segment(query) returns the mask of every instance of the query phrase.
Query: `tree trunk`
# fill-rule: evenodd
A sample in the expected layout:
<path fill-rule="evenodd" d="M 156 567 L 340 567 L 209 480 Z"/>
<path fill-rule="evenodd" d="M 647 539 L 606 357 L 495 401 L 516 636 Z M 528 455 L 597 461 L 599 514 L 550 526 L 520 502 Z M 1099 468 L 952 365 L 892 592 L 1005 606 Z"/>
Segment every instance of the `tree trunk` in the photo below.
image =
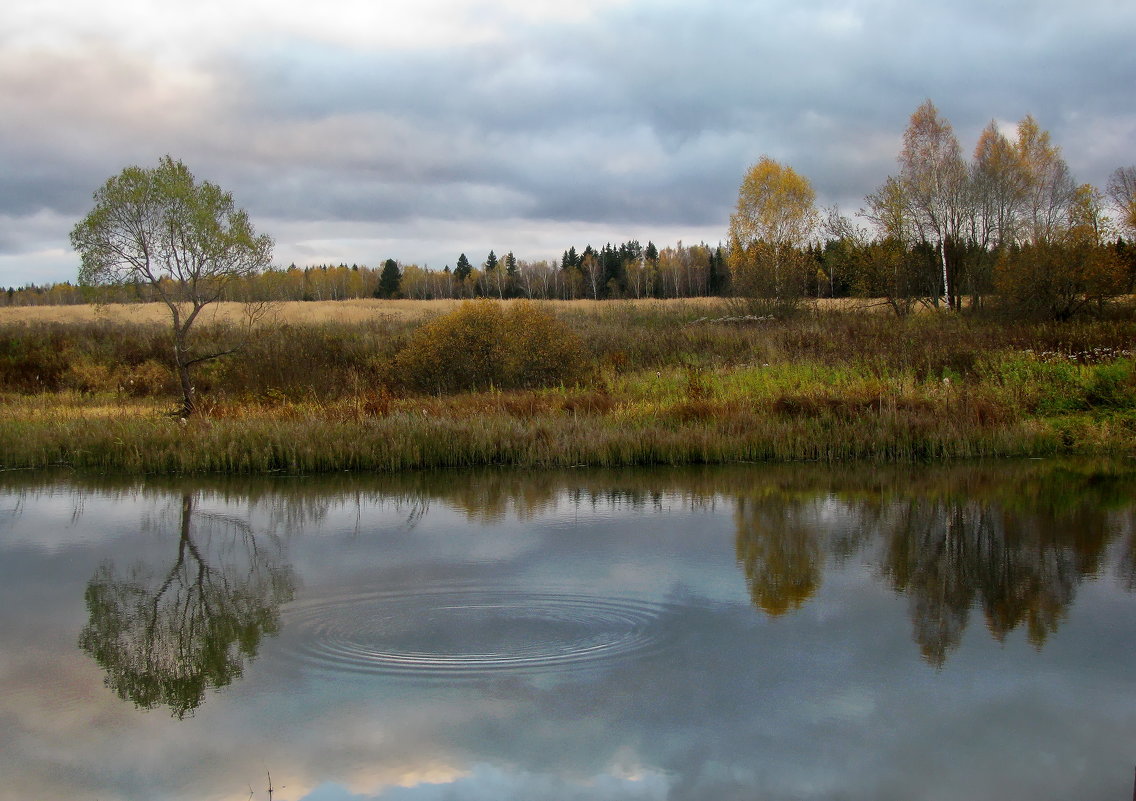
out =
<path fill-rule="evenodd" d="M 943 290 L 944 299 L 948 309 L 953 308 L 952 296 L 949 282 L 949 278 L 947 256 L 947 249 L 946 238 L 940 239 L 940 252 L 942 268 Z"/>
<path fill-rule="evenodd" d="M 177 337 L 175 341 L 175 365 L 177 372 L 182 399 L 181 404 L 180 415 L 183 419 L 190 417 L 195 412 L 194 391 L 190 376 L 187 355 L 181 337 Z"/>

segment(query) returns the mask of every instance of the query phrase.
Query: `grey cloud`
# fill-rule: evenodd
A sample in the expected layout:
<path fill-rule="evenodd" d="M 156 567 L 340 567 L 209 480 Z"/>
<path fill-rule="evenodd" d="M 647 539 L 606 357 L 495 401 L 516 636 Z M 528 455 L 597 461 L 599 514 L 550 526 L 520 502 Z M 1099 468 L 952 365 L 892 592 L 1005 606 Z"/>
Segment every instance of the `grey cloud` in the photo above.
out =
<path fill-rule="evenodd" d="M 633 237 L 643 228 L 726 225 L 743 171 L 765 153 L 810 177 L 822 201 L 853 210 L 894 169 L 899 138 L 913 109 L 929 96 L 951 120 L 966 152 L 989 118 L 1015 121 L 1030 112 L 1051 132 L 1080 180 L 1102 183 L 1114 167 L 1133 162 L 1130 141 L 1136 126 L 1130 88 L 1136 80 L 1136 56 L 1126 39 L 1136 22 L 1136 10 L 1107 0 L 1070 5 L 1053 2 L 915 4 L 892 1 L 798 3 L 731 0 L 704 5 L 634 1 L 607 7 L 588 22 L 546 24 L 514 21 L 504 40 L 401 50 L 339 47 L 299 39 L 251 40 L 239 50 L 209 51 L 177 70 L 98 41 L 65 55 L 10 51 L 0 62 L 7 115 L 0 123 L 0 213 L 25 216 L 43 208 L 79 215 L 96 185 L 128 163 L 151 163 L 168 151 L 233 192 L 252 214 L 287 220 L 436 220 L 456 231 L 460 225 L 503 226 L 511 219 L 625 225 Z"/>

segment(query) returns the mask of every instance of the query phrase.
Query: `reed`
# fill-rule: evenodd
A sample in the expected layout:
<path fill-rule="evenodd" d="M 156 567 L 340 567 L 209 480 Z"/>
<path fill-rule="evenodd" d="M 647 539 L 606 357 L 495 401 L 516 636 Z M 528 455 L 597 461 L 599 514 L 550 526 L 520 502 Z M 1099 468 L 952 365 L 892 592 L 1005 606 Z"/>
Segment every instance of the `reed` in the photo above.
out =
<path fill-rule="evenodd" d="M 349 470 L 390 471 L 494 465 L 533 467 L 665 465 L 777 460 L 845 461 L 852 460 L 899 461 L 1047 455 L 1066 453 L 1132 453 L 1133 431 L 1130 417 L 1085 417 L 1002 419 L 967 411 L 966 400 L 935 405 L 813 403 L 807 411 L 734 401 L 624 402 L 583 412 L 570 396 L 548 399 L 530 394 L 528 406 L 513 396 L 497 395 L 394 410 L 381 417 L 354 413 L 346 404 L 329 408 L 290 406 L 218 419 L 202 417 L 183 422 L 146 410 L 62 407 L 57 415 L 47 408 L 7 416 L 0 428 L 0 466 L 6 469 L 64 466 L 85 471 L 141 473 L 304 473 Z"/>
<path fill-rule="evenodd" d="M 540 341 L 572 345 L 548 364 L 571 363 L 572 370 L 540 380 L 563 382 L 503 392 L 495 372 L 474 391 L 422 391 L 396 374 L 425 319 L 386 317 L 359 322 L 286 323 L 257 333 L 235 356 L 198 373 L 202 414 L 183 423 L 166 412 L 175 405 L 163 360 L 165 335 L 159 325 L 107 322 L 0 324 L 0 469 L 63 466 L 88 471 L 140 473 L 388 471 L 481 465 L 536 466 L 690 464 L 761 460 L 894 461 L 1050 455 L 1062 453 L 1136 455 L 1136 322 L 1100 319 L 1061 326 L 923 314 L 900 322 L 881 315 L 838 310 L 781 321 L 727 321 L 704 303 L 610 303 L 540 304 L 541 315 L 555 315 Z M 220 323 L 200 328 L 202 348 L 232 333 Z M 508 334 L 511 347 L 520 344 L 526 325 Z"/>

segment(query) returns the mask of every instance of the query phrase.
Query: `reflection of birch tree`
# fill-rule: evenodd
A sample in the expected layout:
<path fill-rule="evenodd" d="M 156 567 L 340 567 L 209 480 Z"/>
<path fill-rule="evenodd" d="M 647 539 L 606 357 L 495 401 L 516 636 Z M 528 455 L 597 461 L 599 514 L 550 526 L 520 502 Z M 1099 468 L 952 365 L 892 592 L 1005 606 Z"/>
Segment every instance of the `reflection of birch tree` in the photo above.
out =
<path fill-rule="evenodd" d="M 984 508 L 978 505 L 954 505 L 916 500 L 896 505 L 888 532 L 887 554 L 884 572 L 892 581 L 896 589 L 908 595 L 914 627 L 914 636 L 924 658 L 935 666 L 942 666 L 949 652 L 959 645 L 976 592 L 968 551 L 973 535 L 981 536 L 989 522 Z"/>
<path fill-rule="evenodd" d="M 118 576 L 113 564 L 103 564 L 88 583 L 85 597 L 90 619 L 80 636 L 79 644 L 106 672 L 106 684 L 122 698 L 148 710 L 166 704 L 175 717 L 182 718 L 202 703 L 206 689 L 224 687 L 242 675 L 246 662 L 256 657 L 262 637 L 278 630 L 280 604 L 293 598 L 294 580 L 290 566 L 276 562 L 266 548 L 261 548 L 247 522 L 228 518 L 211 520 L 225 535 L 202 537 L 193 530 L 194 496 L 189 492 L 182 495 L 177 555 L 172 566 L 162 574 L 138 564 L 125 576 Z"/>
<path fill-rule="evenodd" d="M 856 551 L 871 555 L 883 578 L 906 597 L 915 641 L 925 661 L 940 668 L 961 642 L 974 610 L 979 610 L 992 636 L 1001 642 L 1018 629 L 1039 650 L 1064 621 L 1081 581 L 1106 570 L 1105 554 L 1111 541 L 1127 535 L 1118 551 L 1116 570 L 1131 591 L 1136 585 L 1136 540 L 1130 482 L 1056 472 L 987 498 L 969 486 L 948 493 L 934 489 L 899 495 L 873 489 L 850 500 L 779 492 L 739 496 L 735 508 L 735 550 L 753 605 L 767 614 L 780 615 L 799 608 L 819 590 L 826 559 L 846 560 Z"/>
<path fill-rule="evenodd" d="M 1083 577 L 1098 572 L 1107 539 L 1107 526 L 1103 515 L 1085 503 L 1071 510 L 1013 510 L 978 501 L 917 499 L 893 504 L 893 514 L 880 519 L 885 540 L 884 573 L 899 591 L 909 596 L 916 640 L 926 661 L 939 667 L 959 644 L 972 608 L 981 605 L 990 633 L 1000 641 L 1023 625 L 1029 642 L 1039 649 L 1064 619 Z"/>
<path fill-rule="evenodd" d="M 1028 641 L 1038 648 L 1042 647 L 1049 635 L 1057 629 L 1074 599 L 1076 589 L 1083 576 L 1093 571 L 1103 549 L 1103 543 L 1059 542 L 1054 534 L 1054 521 L 1048 521 L 1037 515 L 1006 516 L 1004 531 L 990 543 L 991 547 L 980 563 L 983 605 L 988 627 L 995 638 L 1001 641 L 1013 630 L 1024 624 Z M 1103 531 L 1103 520 L 1087 519 L 1085 514 L 1078 514 L 1064 523 L 1075 533 L 1081 524 L 1086 530 Z"/>

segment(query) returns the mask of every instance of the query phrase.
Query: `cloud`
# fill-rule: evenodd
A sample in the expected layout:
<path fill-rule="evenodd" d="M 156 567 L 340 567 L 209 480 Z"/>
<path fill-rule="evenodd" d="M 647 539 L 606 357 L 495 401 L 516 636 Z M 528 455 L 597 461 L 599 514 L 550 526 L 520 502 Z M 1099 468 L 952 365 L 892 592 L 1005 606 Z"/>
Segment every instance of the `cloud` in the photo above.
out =
<path fill-rule="evenodd" d="M 409 262 L 525 237 L 516 228 L 618 229 L 617 239 L 654 239 L 678 231 L 688 241 L 725 228 L 744 168 L 766 153 L 810 177 L 822 202 L 852 211 L 894 168 L 899 138 L 913 109 L 930 96 L 953 123 L 966 153 L 989 118 L 1016 120 L 1031 112 L 1053 135 L 1079 179 L 1101 184 L 1113 168 L 1132 162 L 1129 143 L 1136 126 L 1128 89 L 1136 80 L 1136 59 L 1126 37 L 1136 25 L 1136 8 L 1095 0 L 1072 6 L 1055 2 L 905 4 L 894 0 L 823 0 L 817 3 L 730 0 L 702 5 L 663 0 L 585 0 L 577 3 L 461 0 L 330 0 L 317 8 L 263 1 L 154 4 L 123 0 L 88 8 L 65 0 L 17 0 L 0 11 L 0 170 L 0 214 L 25 219 L 46 210 L 63 218 L 81 215 L 95 186 L 128 164 L 150 164 L 168 152 L 231 191 L 257 222 L 286 221 L 285 229 L 273 230 L 286 262 L 305 250 L 286 231 L 301 224 L 373 226 L 353 239 L 388 240 L 395 224 L 433 224 L 430 251 L 388 254 Z M 39 254 L 66 253 L 66 226 L 59 226 L 32 249 Z M 73 271 L 74 257 L 42 256 L 49 272 L 62 279 Z M 2 261 L 0 283 L 37 280 Z M 554 252 L 587 238 L 567 235 Z M 462 239 L 471 228 L 483 233 L 476 243 Z M 320 252 L 346 251 L 347 240 Z"/>

